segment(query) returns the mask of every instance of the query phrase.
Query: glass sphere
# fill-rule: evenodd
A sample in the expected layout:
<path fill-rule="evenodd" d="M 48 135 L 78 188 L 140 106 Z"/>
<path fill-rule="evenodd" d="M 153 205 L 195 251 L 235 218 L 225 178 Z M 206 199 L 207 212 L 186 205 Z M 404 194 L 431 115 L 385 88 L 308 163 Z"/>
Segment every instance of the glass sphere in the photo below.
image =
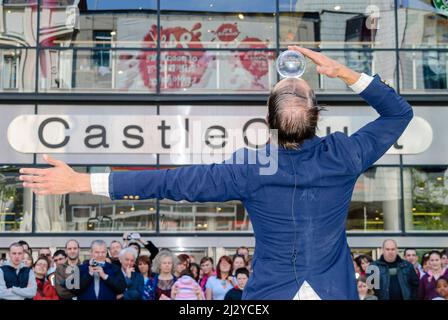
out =
<path fill-rule="evenodd" d="M 304 73 L 306 69 L 306 60 L 303 54 L 299 52 L 291 50 L 288 50 L 281 53 L 277 59 L 276 64 L 277 71 L 282 77 L 287 78 L 300 78 Z"/>

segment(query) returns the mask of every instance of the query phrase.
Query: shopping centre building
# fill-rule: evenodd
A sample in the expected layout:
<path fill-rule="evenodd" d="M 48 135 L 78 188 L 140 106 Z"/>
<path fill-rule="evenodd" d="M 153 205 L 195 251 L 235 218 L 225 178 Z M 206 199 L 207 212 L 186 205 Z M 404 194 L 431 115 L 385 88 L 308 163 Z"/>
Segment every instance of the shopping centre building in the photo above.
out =
<path fill-rule="evenodd" d="M 67 239 L 77 238 L 85 249 L 92 239 L 117 240 L 125 230 L 139 232 L 158 246 L 191 253 L 197 256 L 232 253 L 237 246 L 255 247 L 249 216 L 240 202 L 212 203 L 191 203 L 183 201 L 129 199 L 112 201 L 105 197 L 80 194 L 57 196 L 35 196 L 18 181 L 18 170 L 23 167 L 44 165 L 42 154 L 46 152 L 67 162 L 78 171 L 91 173 L 176 167 L 196 163 L 191 157 L 164 150 L 159 138 L 161 122 L 165 127 L 185 126 L 185 119 L 207 117 L 213 127 L 221 127 L 236 117 L 244 123 L 263 122 L 269 90 L 279 79 L 275 69 L 275 59 L 290 43 L 316 49 L 360 72 L 378 74 L 407 99 L 414 107 L 415 118 L 401 138 L 379 161 L 358 179 L 346 221 L 349 244 L 355 251 L 369 251 L 375 256 L 385 237 L 396 239 L 400 247 L 415 247 L 421 249 L 448 247 L 448 3 L 443 0 L 349 0 L 327 1 L 305 0 L 201 0 L 189 1 L 167 0 L 1 0 L 0 5 L 0 185 L 0 253 L 14 240 L 24 239 L 34 247 L 62 247 Z M 304 77 L 316 91 L 318 103 L 326 107 L 321 116 L 320 135 L 341 131 L 351 134 L 377 114 L 339 80 L 319 76 L 309 60 Z M 151 125 L 158 122 L 157 130 Z"/>

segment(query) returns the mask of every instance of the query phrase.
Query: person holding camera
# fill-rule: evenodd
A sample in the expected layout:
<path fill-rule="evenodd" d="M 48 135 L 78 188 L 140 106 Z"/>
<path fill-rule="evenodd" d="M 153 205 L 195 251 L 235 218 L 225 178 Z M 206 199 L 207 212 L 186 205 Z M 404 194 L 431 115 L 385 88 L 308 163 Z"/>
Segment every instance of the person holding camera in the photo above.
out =
<path fill-rule="evenodd" d="M 124 247 L 133 247 L 137 252 L 137 260 L 140 255 L 141 251 L 141 246 L 142 246 L 148 250 L 150 254 L 149 258 L 150 258 L 151 262 L 159 252 L 159 250 L 151 241 L 147 240 L 147 241 L 143 239 L 139 233 L 131 232 L 125 232 L 123 235 Z M 137 265 L 136 268 L 138 267 Z"/>
<path fill-rule="evenodd" d="M 107 244 L 102 240 L 94 240 L 91 245 L 91 259 L 83 264 L 79 267 L 80 275 L 80 288 L 77 295 L 77 300 L 116 300 L 117 296 L 123 293 L 127 287 L 125 278 L 119 267 L 113 264 L 106 262 L 107 254 Z"/>

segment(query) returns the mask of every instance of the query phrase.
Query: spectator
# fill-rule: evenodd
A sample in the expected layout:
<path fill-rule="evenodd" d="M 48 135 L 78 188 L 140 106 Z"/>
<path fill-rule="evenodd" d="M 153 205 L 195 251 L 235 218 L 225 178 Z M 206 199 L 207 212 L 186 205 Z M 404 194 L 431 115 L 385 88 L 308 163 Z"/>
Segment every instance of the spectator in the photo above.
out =
<path fill-rule="evenodd" d="M 25 267 L 23 263 L 24 247 L 18 243 L 12 243 L 9 248 L 9 260 L 5 262 L 0 268 L 0 300 L 18 300 L 33 299 L 36 294 L 37 287 L 35 275 L 31 268 Z"/>
<path fill-rule="evenodd" d="M 420 280 L 424 273 L 422 266 L 418 263 L 419 259 L 415 248 L 406 248 L 404 251 L 404 259 L 413 265 L 416 272 Z"/>
<path fill-rule="evenodd" d="M 79 266 L 81 263 L 79 256 L 80 254 L 80 246 L 77 240 L 72 239 L 68 241 L 67 241 L 65 246 L 65 250 L 67 257 L 67 263 L 68 265 L 73 267 L 75 266 Z"/>
<path fill-rule="evenodd" d="M 144 281 L 143 277 L 140 272 L 136 272 L 134 267 L 136 263 L 137 251 L 131 247 L 127 247 L 129 248 L 122 249 L 119 255 L 119 259 L 121 264 L 121 269 L 126 281 L 126 290 L 121 294 L 117 295 L 117 300 L 142 300 L 143 296 L 143 291 Z"/>
<path fill-rule="evenodd" d="M 55 267 L 56 268 L 61 265 L 65 265 L 67 262 L 67 255 L 65 251 L 61 249 L 56 251 L 55 252 L 53 255 L 53 260 Z"/>
<path fill-rule="evenodd" d="M 154 279 L 154 275 L 151 271 L 152 262 L 147 255 L 143 255 L 138 258 L 138 269 L 139 271 L 142 275 L 144 280 L 143 293 L 143 300 L 155 300 L 154 283 L 153 285 Z"/>
<path fill-rule="evenodd" d="M 216 276 L 210 276 L 206 284 L 206 296 L 207 300 L 224 300 L 225 294 L 234 287 L 232 280 L 231 282 L 232 274 L 232 259 L 228 256 L 222 256 L 219 260 L 217 266 L 217 272 Z"/>
<path fill-rule="evenodd" d="M 41 248 L 38 252 L 38 256 L 43 256 L 47 258 L 50 263 L 50 265 L 47 272 L 48 272 L 47 275 L 48 275 L 54 272 L 55 270 L 55 268 L 52 259 L 52 253 L 50 249 L 51 248 Z"/>
<path fill-rule="evenodd" d="M 24 250 L 30 254 L 32 257 L 32 249 L 27 242 L 23 240 L 19 240 L 18 243 L 23 246 Z"/>
<path fill-rule="evenodd" d="M 364 276 L 366 275 L 366 271 L 369 265 L 373 262 L 372 258 L 368 255 L 359 255 L 359 256 L 355 258 L 355 261 L 359 269 L 358 268 L 360 276 Z"/>
<path fill-rule="evenodd" d="M 354 268 L 355 274 L 355 278 L 357 279 L 359 278 L 361 274 L 361 270 L 357 262 L 356 261 L 356 260 L 353 253 L 351 253 L 351 256 Z"/>
<path fill-rule="evenodd" d="M 109 255 L 110 263 L 115 264 L 121 267 L 119 259 L 119 255 L 121 251 L 123 248 L 122 243 L 116 240 L 114 240 L 110 243 L 109 250 Z"/>
<path fill-rule="evenodd" d="M 252 257 L 249 257 L 248 261 L 247 259 L 247 264 L 246 268 L 249 270 L 250 276 L 252 273 Z"/>
<path fill-rule="evenodd" d="M 367 282 L 367 278 L 364 276 L 360 276 L 357 280 L 357 287 L 360 301 L 361 300 L 378 300 L 378 299 L 374 294 L 373 289 L 369 288 Z"/>
<path fill-rule="evenodd" d="M 49 265 L 49 260 L 43 256 L 39 256 L 34 265 L 33 272 L 34 270 L 36 280 L 37 288 L 36 294 L 33 299 L 36 300 L 59 300 L 59 296 L 57 294 L 56 290 L 52 281 L 55 277 L 50 277 L 51 281 L 46 279 L 46 275 L 48 271 Z"/>
<path fill-rule="evenodd" d="M 215 275 L 215 273 L 213 267 L 213 259 L 210 257 L 203 257 L 200 262 L 200 265 L 202 276 L 199 282 L 200 286 L 205 293 L 206 288 L 206 284 L 208 280 L 209 277 Z"/>
<path fill-rule="evenodd" d="M 240 268 L 235 271 L 235 275 L 237 283 L 237 287 L 232 289 L 227 292 L 224 298 L 224 300 L 242 300 L 242 295 L 244 288 L 245 287 L 250 276 L 249 270 L 248 269 L 243 267 L 244 268 Z"/>
<path fill-rule="evenodd" d="M 164 300 L 171 299 L 171 291 L 173 286 L 177 279 L 174 273 L 174 268 L 175 256 L 171 251 L 167 250 L 161 250 L 154 259 L 152 268 L 154 273 L 156 273 L 153 284 L 153 289 L 155 293 L 155 300 Z"/>
<path fill-rule="evenodd" d="M 402 259 L 398 254 L 397 244 L 393 239 L 388 239 L 383 242 L 383 253 L 379 259 L 372 264 L 379 268 L 379 288 L 374 291 L 379 300 L 411 300 L 415 299 L 419 281 L 417 274 L 410 263 Z M 371 270 L 367 276 L 370 276 Z"/>
<path fill-rule="evenodd" d="M 204 295 L 202 290 L 198 283 L 194 279 L 191 270 L 185 269 L 180 273 L 180 277 L 178 279 L 174 284 L 172 289 L 171 298 L 174 300 L 204 300 Z"/>
<path fill-rule="evenodd" d="M 239 247 L 236 251 L 236 255 L 239 255 L 244 256 L 245 261 L 248 261 L 249 257 L 249 249 L 247 248 L 248 247 L 243 246 Z"/>
<path fill-rule="evenodd" d="M 200 266 L 196 263 L 190 263 L 190 270 L 192 273 L 193 277 L 195 280 L 195 281 L 199 283 L 200 273 Z"/>
<path fill-rule="evenodd" d="M 423 271 L 423 274 L 421 274 L 421 277 L 428 272 L 429 268 L 429 258 L 430 252 L 426 252 L 422 257 L 422 263 L 421 263 Z"/>
<path fill-rule="evenodd" d="M 443 268 L 448 268 L 448 249 L 446 249 L 442 251 L 442 264 Z"/>
<path fill-rule="evenodd" d="M 31 268 L 33 267 L 33 262 L 34 264 L 32 256 L 29 252 L 25 250 L 24 253 L 24 258 L 23 262 L 26 267 Z"/>
<path fill-rule="evenodd" d="M 246 266 L 246 261 L 244 256 L 236 254 L 235 256 L 234 254 L 232 265 L 233 265 L 232 269 L 233 269 L 235 273 L 237 269 L 241 268 L 245 268 Z M 235 274 L 234 275 L 235 277 Z"/>
<path fill-rule="evenodd" d="M 123 293 L 126 289 L 126 281 L 120 269 L 115 265 L 106 262 L 107 252 L 107 246 L 105 242 L 101 240 L 94 240 L 91 245 L 91 257 L 90 261 L 87 261 L 79 267 L 80 277 L 80 288 L 77 296 L 78 300 L 115 300 L 118 295 Z"/>
<path fill-rule="evenodd" d="M 175 274 L 175 275 L 178 279 L 183 270 L 189 269 L 190 265 L 190 259 L 189 255 L 185 254 L 179 254 L 177 257 L 176 263 Z"/>
<path fill-rule="evenodd" d="M 436 290 L 438 294 L 439 295 L 431 300 L 448 300 L 448 280 L 445 278 L 439 278 L 436 283 Z"/>
<path fill-rule="evenodd" d="M 66 262 L 61 265 L 57 265 L 56 270 L 54 273 L 55 279 L 55 287 L 58 294 L 61 299 L 68 300 L 76 299 L 76 291 L 75 284 L 80 284 L 73 276 L 80 273 L 78 267 L 81 263 L 79 256 L 80 252 L 80 248 L 79 244 L 77 240 L 71 239 L 66 242 L 65 247 L 65 252 L 67 256 Z M 68 279 L 69 283 L 66 283 Z"/>
<path fill-rule="evenodd" d="M 123 234 L 124 247 L 132 246 L 137 250 L 138 256 L 139 258 L 141 251 L 141 245 L 149 251 L 150 255 L 149 257 L 152 261 L 158 253 L 159 249 L 150 241 L 143 240 L 138 233 L 134 233 L 134 238 L 132 238 L 136 241 L 130 242 L 130 234 L 132 234 L 127 232 Z"/>
<path fill-rule="evenodd" d="M 421 278 L 418 290 L 417 298 L 421 300 L 431 300 L 439 295 L 436 290 L 436 283 L 439 278 L 444 278 L 448 279 L 448 270 L 442 267 L 442 256 L 440 252 L 434 250 L 429 253 L 429 269 L 427 273 Z"/>

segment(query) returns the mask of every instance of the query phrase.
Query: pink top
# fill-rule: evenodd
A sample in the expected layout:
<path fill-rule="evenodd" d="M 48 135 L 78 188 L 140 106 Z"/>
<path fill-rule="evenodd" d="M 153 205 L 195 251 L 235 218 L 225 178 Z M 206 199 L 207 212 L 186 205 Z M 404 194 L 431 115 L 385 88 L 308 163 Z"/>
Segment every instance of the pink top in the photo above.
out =
<path fill-rule="evenodd" d="M 173 286 L 173 290 L 176 288 L 177 293 L 175 299 L 176 300 L 198 300 L 197 295 L 196 293 L 198 288 L 200 288 L 199 284 L 191 277 L 186 275 L 183 276 L 177 280 Z M 203 295 L 202 291 L 201 289 L 201 294 Z"/>

